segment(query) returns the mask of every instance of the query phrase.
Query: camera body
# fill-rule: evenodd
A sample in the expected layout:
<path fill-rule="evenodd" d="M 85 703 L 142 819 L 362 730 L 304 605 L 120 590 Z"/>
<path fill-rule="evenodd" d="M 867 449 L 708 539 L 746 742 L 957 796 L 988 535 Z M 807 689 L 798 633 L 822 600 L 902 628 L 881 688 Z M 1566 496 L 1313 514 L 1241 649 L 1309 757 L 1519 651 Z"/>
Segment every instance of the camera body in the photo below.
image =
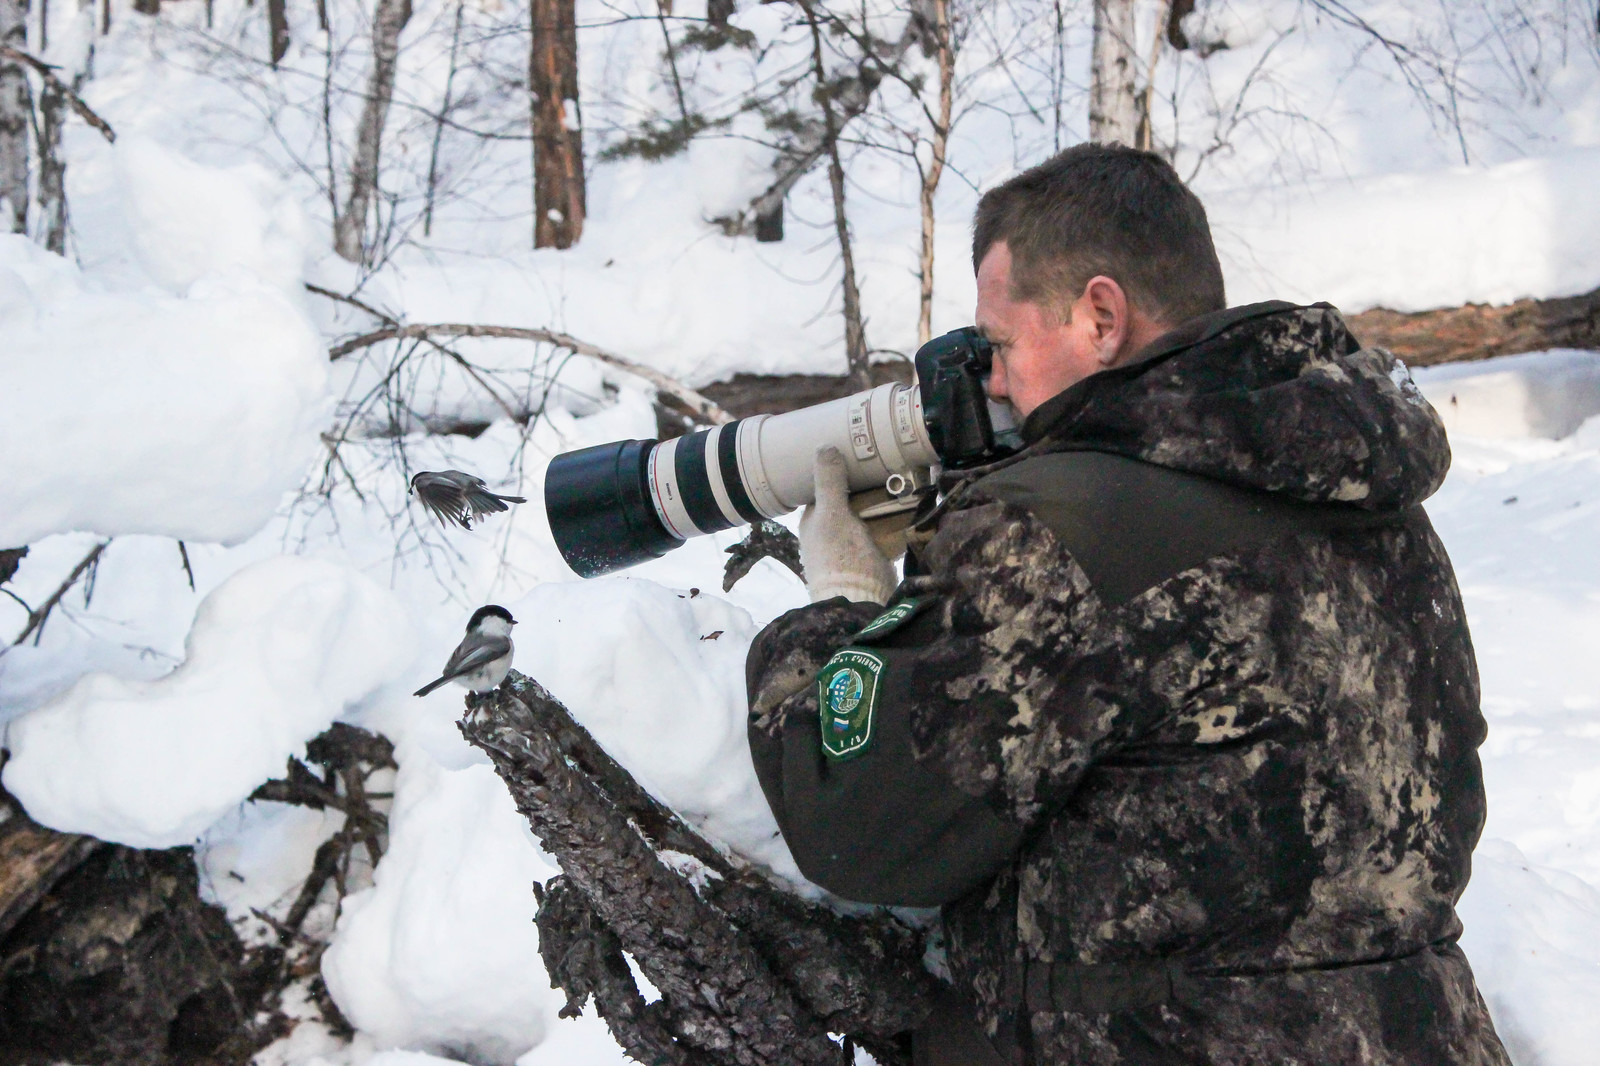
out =
<path fill-rule="evenodd" d="M 556 544 L 569 566 L 582 577 L 599 576 L 658 557 L 692 537 L 786 513 L 813 501 L 812 466 L 817 449 L 832 444 L 844 455 L 852 493 L 884 489 L 889 499 L 871 509 L 874 515 L 911 508 L 932 487 L 935 469 L 965 469 L 1001 459 L 1020 444 L 1003 410 L 989 402 L 983 386 L 992 366 L 992 348 L 976 329 L 966 326 L 926 343 L 915 356 L 918 384 L 889 383 L 854 395 L 780 415 L 758 415 L 663 442 L 628 440 L 556 455 L 546 471 L 545 504 Z"/>

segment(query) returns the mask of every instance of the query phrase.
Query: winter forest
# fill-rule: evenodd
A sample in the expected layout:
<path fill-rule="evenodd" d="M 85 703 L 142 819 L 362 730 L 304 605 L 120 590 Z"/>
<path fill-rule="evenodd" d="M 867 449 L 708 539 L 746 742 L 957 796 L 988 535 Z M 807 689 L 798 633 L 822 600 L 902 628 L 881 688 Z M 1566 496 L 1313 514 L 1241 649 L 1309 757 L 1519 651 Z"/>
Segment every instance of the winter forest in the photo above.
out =
<path fill-rule="evenodd" d="M 1586 1066 L 1600 1044 L 1600 216 L 1600 6 L 1579 0 L 0 0 L 0 1062 L 374 1066 L 893 1061 L 894 988 L 919 989 L 939 963 L 928 913 L 848 906 L 803 879 L 762 796 L 746 742 L 745 656 L 756 632 L 808 598 L 769 527 L 720 531 L 614 576 L 580 580 L 557 552 L 544 506 L 545 468 L 555 454 L 616 440 L 659 438 L 908 379 L 918 345 L 973 318 L 972 210 L 982 191 L 1082 140 L 1131 144 L 1166 157 L 1206 204 L 1232 305 L 1271 299 L 1335 304 L 1359 336 L 1404 358 L 1448 429 L 1454 465 L 1427 510 L 1455 564 L 1482 673 L 1488 820 L 1460 908 L 1465 953 L 1516 1066 Z M 542 748 L 463 717 L 462 689 L 410 694 L 437 675 L 475 608 L 491 602 L 517 616 L 515 669 L 533 681 Z M 435 521 L 408 487 L 419 470 L 468 470 L 522 503 L 464 528 Z"/>

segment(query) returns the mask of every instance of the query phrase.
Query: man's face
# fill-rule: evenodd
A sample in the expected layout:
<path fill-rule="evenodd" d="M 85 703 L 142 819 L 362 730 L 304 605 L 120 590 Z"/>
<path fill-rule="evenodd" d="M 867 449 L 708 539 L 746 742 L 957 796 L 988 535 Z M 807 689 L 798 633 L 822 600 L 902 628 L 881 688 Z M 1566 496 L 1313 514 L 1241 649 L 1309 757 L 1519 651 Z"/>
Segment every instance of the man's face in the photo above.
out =
<path fill-rule="evenodd" d="M 1047 400 L 1090 375 L 1115 364 L 1133 339 L 1144 339 L 1143 322 L 1132 321 L 1125 295 L 1114 280 L 1104 277 L 1092 278 L 1065 317 L 1036 303 L 1012 299 L 1012 255 L 1005 242 L 996 242 L 987 252 L 978 268 L 975 325 L 994 344 L 994 362 L 987 388 L 991 399 L 1009 403 L 1022 419 Z"/>

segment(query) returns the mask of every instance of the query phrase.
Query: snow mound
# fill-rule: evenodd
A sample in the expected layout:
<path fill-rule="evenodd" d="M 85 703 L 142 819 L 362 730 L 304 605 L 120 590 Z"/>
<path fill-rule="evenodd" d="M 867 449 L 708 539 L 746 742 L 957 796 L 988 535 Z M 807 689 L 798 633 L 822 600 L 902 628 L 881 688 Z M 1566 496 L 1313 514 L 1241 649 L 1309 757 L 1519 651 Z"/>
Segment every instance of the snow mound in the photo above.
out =
<path fill-rule="evenodd" d="M 369 699 L 408 667 L 413 639 L 404 611 L 391 592 L 352 570 L 310 558 L 279 556 L 253 564 L 230 577 L 200 604 L 186 643 L 185 663 L 157 681 L 128 681 L 102 673 L 88 675 L 50 703 L 9 723 L 4 783 L 37 821 L 53 828 L 144 848 L 164 848 L 190 843 L 266 779 L 282 774 L 287 758 L 347 709 Z"/>
<path fill-rule="evenodd" d="M 1269 299 L 1331 302 L 1351 313 L 1379 305 L 1401 311 L 1417 311 L 1472 302 L 1502 304 L 1530 296 L 1545 298 L 1585 292 L 1600 286 L 1600 261 L 1592 252 L 1600 243 L 1600 212 L 1593 210 L 1594 190 L 1600 177 L 1600 149 L 1589 148 L 1502 164 L 1321 183 L 1291 195 L 1274 211 L 1270 194 L 1255 190 L 1205 197 L 1233 304 Z"/>
<path fill-rule="evenodd" d="M 1471 958 L 1479 988 L 1491 1010 L 1497 1030 L 1515 1062 L 1543 1066 L 1583 1066 L 1594 1062 L 1595 1048 L 1600 1045 L 1600 1012 L 1594 1011 L 1594 991 L 1600 987 L 1600 892 L 1587 882 L 1564 871 L 1534 865 L 1508 840 L 1485 840 L 1474 854 L 1472 881 L 1458 908 L 1467 931 L 1461 942 Z"/>
<path fill-rule="evenodd" d="M 542 585 L 509 608 L 518 620 L 516 668 L 543 684 L 646 789 L 710 837 L 794 880 L 801 879 L 758 784 L 746 737 L 745 658 L 756 628 L 747 612 L 713 596 L 670 589 L 649 581 L 625 577 Z"/>
<path fill-rule="evenodd" d="M 1534 437 L 1560 439 L 1573 433 L 1588 419 L 1600 413 L 1600 352 L 1560 349 L 1414 370 L 1413 378 L 1440 415 L 1449 433 L 1491 438 Z"/>
<path fill-rule="evenodd" d="M 300 250 L 293 216 L 259 168 L 206 168 L 137 138 L 106 151 L 104 189 L 74 205 L 75 220 L 84 230 L 118 235 L 85 252 L 86 272 L 20 236 L 0 236 L 0 334 L 6 338 L 6 388 L 0 391 L 0 455 L 16 457 L 0 487 L 0 544 L 20 546 L 55 532 L 152 533 L 193 540 L 239 542 L 261 528 L 274 514 L 285 491 L 298 485 L 315 453 L 326 412 L 327 354 L 296 293 Z M 109 214 L 104 230 L 83 225 Z"/>
<path fill-rule="evenodd" d="M 510 1064 L 543 1038 L 550 990 L 539 956 L 532 885 L 558 872 L 538 848 L 503 784 L 488 764 L 445 770 L 418 744 L 401 745 L 389 847 L 376 870 L 374 887 L 346 897 L 335 935 L 322 960 L 324 978 L 342 1012 L 381 1045 L 418 1049 L 478 1064 Z"/>

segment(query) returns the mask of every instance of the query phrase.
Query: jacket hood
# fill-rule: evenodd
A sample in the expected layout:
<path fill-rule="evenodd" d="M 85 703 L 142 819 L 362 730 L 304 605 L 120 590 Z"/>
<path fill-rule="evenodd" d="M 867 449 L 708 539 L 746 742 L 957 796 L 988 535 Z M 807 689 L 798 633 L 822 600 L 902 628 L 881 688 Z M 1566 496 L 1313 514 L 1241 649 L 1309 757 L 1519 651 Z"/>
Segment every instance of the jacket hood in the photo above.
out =
<path fill-rule="evenodd" d="M 1450 450 L 1443 425 L 1402 364 L 1383 348 L 1362 348 L 1336 309 L 1326 304 L 1304 306 L 1272 302 L 1234 308 L 1193 319 L 1154 342 L 1131 363 L 1089 377 L 1037 408 L 1024 423 L 1024 438 L 1044 450 L 1095 450 L 1124 455 L 1164 467 L 1314 503 L 1342 502 L 1380 513 L 1419 504 L 1439 487 L 1450 465 Z"/>

